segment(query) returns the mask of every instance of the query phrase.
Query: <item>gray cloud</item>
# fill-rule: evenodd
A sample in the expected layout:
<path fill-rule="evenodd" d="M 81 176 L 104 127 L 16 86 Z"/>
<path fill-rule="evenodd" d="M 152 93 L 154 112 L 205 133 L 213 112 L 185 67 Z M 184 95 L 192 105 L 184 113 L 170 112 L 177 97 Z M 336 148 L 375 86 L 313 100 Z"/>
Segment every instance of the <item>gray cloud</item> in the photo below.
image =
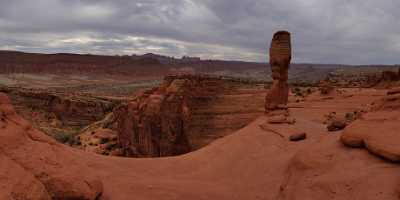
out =
<path fill-rule="evenodd" d="M 216 59 L 231 59 L 263 62 L 267 60 L 267 51 L 272 34 L 277 30 L 286 29 L 293 33 L 294 62 L 361 64 L 392 64 L 399 63 L 400 46 L 399 1 L 395 0 L 289 0 L 274 1 L 269 0 L 104 0 L 0 0 L 0 48 L 39 52 L 66 52 L 112 54 L 125 54 L 153 52 L 174 56 L 190 55 Z"/>

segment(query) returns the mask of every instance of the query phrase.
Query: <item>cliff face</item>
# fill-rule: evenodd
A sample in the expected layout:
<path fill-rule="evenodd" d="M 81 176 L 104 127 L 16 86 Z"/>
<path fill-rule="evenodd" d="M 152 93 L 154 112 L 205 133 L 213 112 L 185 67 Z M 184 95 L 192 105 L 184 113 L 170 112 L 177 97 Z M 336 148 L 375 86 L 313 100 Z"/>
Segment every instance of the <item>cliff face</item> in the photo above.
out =
<path fill-rule="evenodd" d="M 123 151 L 125 156 L 151 157 L 172 156 L 186 153 L 192 150 L 188 139 L 189 131 L 189 123 L 191 120 L 191 108 L 196 104 L 199 99 L 201 101 L 214 96 L 222 89 L 222 80 L 199 76 L 185 76 L 175 77 L 171 76 L 166 78 L 163 84 L 158 88 L 146 92 L 138 96 L 136 100 L 130 102 L 115 109 L 114 114 L 116 115 L 118 138 L 119 143 Z"/>
<path fill-rule="evenodd" d="M 16 108 L 17 112 L 25 118 L 29 120 L 38 128 L 42 129 L 50 135 L 54 135 L 62 129 L 63 132 L 74 131 L 100 120 L 108 113 L 112 111 L 119 101 L 88 96 L 80 95 L 66 95 L 44 90 L 4 87 L 6 88 L 0 88 L 0 91 L 9 95 L 13 103 L 17 105 Z"/>
<path fill-rule="evenodd" d="M 263 108 L 265 92 L 264 88 L 243 80 L 209 76 L 193 75 L 180 75 L 178 76 L 167 76 L 159 87 L 148 90 L 137 95 L 134 100 L 118 106 L 113 112 L 104 119 L 86 128 L 80 136 L 81 147 L 87 150 L 106 155 L 115 155 L 135 157 L 158 157 L 178 155 L 199 149 L 217 139 L 225 136 L 243 127 L 263 113 Z"/>
<path fill-rule="evenodd" d="M 168 71 L 155 59 L 149 58 L 133 59 L 128 56 L 102 56 L 98 55 L 62 54 L 48 54 L 28 53 L 9 51 L 0 51 L 0 61 L 3 66 L 0 70 L 0 73 L 48 73 L 71 74 L 77 73 L 90 74 L 123 74 L 128 72 L 132 75 L 142 76 L 145 75 L 163 75 Z"/>
<path fill-rule="evenodd" d="M 205 96 L 197 98 L 195 105 L 191 107 L 191 120 L 189 123 L 189 139 L 192 149 L 195 150 L 202 148 L 218 139 L 226 136 L 244 127 L 259 116 L 263 115 L 266 91 L 264 88 L 263 84 L 257 85 L 258 84 L 229 81 L 223 81 L 223 90 L 211 98 Z"/>

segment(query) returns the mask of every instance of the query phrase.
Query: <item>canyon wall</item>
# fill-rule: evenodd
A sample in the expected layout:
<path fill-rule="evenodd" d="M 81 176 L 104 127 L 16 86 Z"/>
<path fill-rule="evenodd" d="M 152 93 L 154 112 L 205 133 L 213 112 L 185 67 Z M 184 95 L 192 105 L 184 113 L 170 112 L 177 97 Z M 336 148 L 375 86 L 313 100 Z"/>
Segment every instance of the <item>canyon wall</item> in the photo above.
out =
<path fill-rule="evenodd" d="M 177 76 L 166 76 L 163 83 L 159 87 L 147 90 L 137 95 L 135 99 L 119 106 L 103 120 L 86 128 L 80 136 L 82 148 L 102 154 L 135 157 L 158 157 L 179 155 L 202 148 L 217 139 L 225 136 L 243 127 L 263 113 L 265 90 L 263 86 L 251 81 L 217 76 L 195 75 L 181 75 Z"/>
<path fill-rule="evenodd" d="M 222 82 L 216 79 L 200 76 L 182 76 L 178 77 L 168 76 L 160 87 L 154 89 L 137 96 L 137 99 L 119 107 L 114 110 L 117 120 L 118 141 L 126 156 L 147 157 L 156 157 L 177 155 L 186 153 L 191 151 L 191 147 L 188 139 L 188 125 L 191 118 L 191 109 L 199 98 L 203 96 L 206 98 L 214 96 L 222 89 Z"/>
<path fill-rule="evenodd" d="M 38 128 L 53 136 L 60 132 L 72 132 L 80 129 L 99 120 L 103 119 L 106 114 L 112 111 L 114 107 L 122 101 L 97 97 L 86 95 L 63 94 L 46 90 L 20 88 L 14 87 L 1 87 L 0 91 L 7 94 L 16 106 L 16 109 L 19 114 L 30 121 Z"/>

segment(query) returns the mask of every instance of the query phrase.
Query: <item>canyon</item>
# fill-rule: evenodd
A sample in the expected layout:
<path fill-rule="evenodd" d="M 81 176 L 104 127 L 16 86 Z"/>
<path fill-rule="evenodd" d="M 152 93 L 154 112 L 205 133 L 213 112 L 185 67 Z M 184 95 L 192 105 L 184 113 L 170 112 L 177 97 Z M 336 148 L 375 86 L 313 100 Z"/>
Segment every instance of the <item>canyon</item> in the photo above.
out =
<path fill-rule="evenodd" d="M 180 75 L 176 76 L 167 76 L 159 87 L 147 90 L 136 95 L 133 100 L 119 106 L 103 120 L 99 123 L 95 123 L 84 130 L 84 133 L 79 136 L 84 149 L 90 149 L 105 155 L 121 155 L 133 157 L 158 157 L 179 155 L 202 148 L 217 139 L 225 136 L 243 127 L 263 113 L 262 105 L 265 92 L 264 85 L 253 81 L 204 75 Z M 105 129 L 110 133 L 106 141 L 100 142 L 97 132 L 103 132 Z M 111 138 L 119 138 L 117 142 Z"/>
<path fill-rule="evenodd" d="M 323 123 L 326 114 L 334 111 L 340 116 L 358 109 L 368 109 L 368 120 L 378 117 L 384 122 L 371 127 L 371 131 L 389 128 L 389 120 L 396 119 L 388 115 L 382 116 L 375 109 L 385 109 L 383 105 L 388 105 L 385 100 L 388 92 L 384 89 L 356 89 L 348 88 L 327 98 L 316 91 L 300 102 L 294 101 L 294 96 L 289 96 L 289 111 L 297 120 L 294 125 L 278 124 L 268 124 L 270 131 L 261 128 L 268 120 L 268 116 L 261 115 L 241 129 L 198 150 L 181 156 L 156 159 L 131 159 L 102 156 L 78 150 L 58 143 L 41 132 L 34 129 L 31 125 L 16 114 L 10 101 L 2 92 L 0 105 L 2 134 L 1 139 L 2 179 L 0 192 L 1 198 L 50 199 L 132 199 L 213 199 L 319 199 L 323 198 L 348 199 L 397 199 L 399 195 L 398 191 L 398 165 L 362 150 L 347 147 L 341 143 L 341 135 L 355 131 L 351 125 L 342 132 L 329 133 Z M 300 142 L 290 142 L 288 136 L 299 131 L 307 132 L 307 139 Z M 364 123 L 362 119 L 353 124 Z M 396 140 L 392 140 L 390 145 L 395 145 Z M 377 144 L 385 146 L 383 141 Z M 394 152 L 390 149 L 383 152 Z"/>

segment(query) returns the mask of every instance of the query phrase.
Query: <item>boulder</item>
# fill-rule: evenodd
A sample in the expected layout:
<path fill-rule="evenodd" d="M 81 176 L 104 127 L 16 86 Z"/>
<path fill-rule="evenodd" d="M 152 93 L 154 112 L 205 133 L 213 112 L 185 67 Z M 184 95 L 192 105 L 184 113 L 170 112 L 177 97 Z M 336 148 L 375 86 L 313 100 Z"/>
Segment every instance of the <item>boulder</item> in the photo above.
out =
<path fill-rule="evenodd" d="M 327 128 L 329 132 L 330 130 L 330 132 L 343 130 L 347 125 L 346 121 L 344 119 L 340 119 L 334 118 L 336 119 L 333 119 L 329 122 L 328 123 Z"/>
<path fill-rule="evenodd" d="M 400 130 L 400 121 L 391 119 L 377 120 L 366 120 L 358 120 L 353 123 L 346 128 L 343 133 L 341 137 L 341 141 L 347 146 L 351 147 L 360 148 L 364 147 L 369 151 L 374 154 L 394 162 L 400 162 L 400 135 L 397 130 Z"/>

